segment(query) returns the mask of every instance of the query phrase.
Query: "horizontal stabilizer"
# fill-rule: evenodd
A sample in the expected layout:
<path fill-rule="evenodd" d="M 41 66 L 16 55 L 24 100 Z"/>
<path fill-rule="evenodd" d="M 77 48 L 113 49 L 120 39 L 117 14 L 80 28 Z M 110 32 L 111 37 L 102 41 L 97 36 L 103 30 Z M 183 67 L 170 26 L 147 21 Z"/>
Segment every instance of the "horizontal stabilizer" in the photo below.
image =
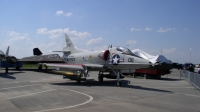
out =
<path fill-rule="evenodd" d="M 51 51 L 54 52 L 61 52 L 66 53 L 70 53 L 72 51 Z"/>

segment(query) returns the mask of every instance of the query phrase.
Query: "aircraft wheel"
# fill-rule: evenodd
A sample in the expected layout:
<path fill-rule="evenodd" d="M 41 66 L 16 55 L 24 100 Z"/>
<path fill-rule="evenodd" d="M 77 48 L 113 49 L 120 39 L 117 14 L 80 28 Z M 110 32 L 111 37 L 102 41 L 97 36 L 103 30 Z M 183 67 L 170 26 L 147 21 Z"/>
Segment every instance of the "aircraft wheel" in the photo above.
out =
<path fill-rule="evenodd" d="M 39 65 L 38 70 L 42 70 L 42 65 Z"/>
<path fill-rule="evenodd" d="M 116 87 L 121 87 L 121 81 L 118 81 L 116 85 Z"/>
<path fill-rule="evenodd" d="M 67 76 L 63 75 L 63 79 L 67 78 L 65 77 Z"/>
<path fill-rule="evenodd" d="M 79 85 L 81 82 L 81 80 L 76 80 Z"/>
<path fill-rule="evenodd" d="M 8 73 L 8 67 L 6 67 L 5 72 L 6 73 Z"/>
<path fill-rule="evenodd" d="M 104 74 L 99 74 L 98 79 L 100 83 L 103 82 Z"/>
<path fill-rule="evenodd" d="M 20 70 L 20 67 L 18 66 L 17 65 L 16 70 Z"/>
<path fill-rule="evenodd" d="M 103 76 L 99 76 L 98 79 L 101 84 L 103 81 Z"/>
<path fill-rule="evenodd" d="M 157 76 L 157 79 L 161 79 L 161 75 L 159 73 Z"/>
<path fill-rule="evenodd" d="M 150 76 L 146 74 L 144 75 L 144 79 L 149 79 Z"/>

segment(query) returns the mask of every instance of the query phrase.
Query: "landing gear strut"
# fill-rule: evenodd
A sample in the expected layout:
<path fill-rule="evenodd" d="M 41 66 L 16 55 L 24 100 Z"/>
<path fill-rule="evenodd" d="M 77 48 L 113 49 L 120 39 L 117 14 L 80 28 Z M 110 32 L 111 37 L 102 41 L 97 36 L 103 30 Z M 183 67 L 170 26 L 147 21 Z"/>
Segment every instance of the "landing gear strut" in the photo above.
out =
<path fill-rule="evenodd" d="M 121 87 L 121 81 L 119 81 L 116 83 L 116 87 Z"/>
<path fill-rule="evenodd" d="M 42 70 L 42 65 L 40 64 L 39 63 L 38 70 Z"/>
<path fill-rule="evenodd" d="M 81 82 L 81 80 L 82 74 L 80 75 L 78 75 L 76 81 L 79 85 Z"/>
<path fill-rule="evenodd" d="M 79 85 L 81 83 L 81 79 L 79 78 L 78 77 L 76 81 Z"/>
<path fill-rule="evenodd" d="M 98 79 L 101 84 L 103 82 L 104 74 L 100 72 L 99 71 Z"/>
<path fill-rule="evenodd" d="M 118 82 L 117 80 L 116 87 L 121 87 L 121 84 L 120 73 L 118 69 L 117 74 L 115 70 L 112 70 L 115 75 L 116 73 L 117 78 Z"/>
<path fill-rule="evenodd" d="M 8 73 L 8 67 L 5 68 L 5 73 Z"/>

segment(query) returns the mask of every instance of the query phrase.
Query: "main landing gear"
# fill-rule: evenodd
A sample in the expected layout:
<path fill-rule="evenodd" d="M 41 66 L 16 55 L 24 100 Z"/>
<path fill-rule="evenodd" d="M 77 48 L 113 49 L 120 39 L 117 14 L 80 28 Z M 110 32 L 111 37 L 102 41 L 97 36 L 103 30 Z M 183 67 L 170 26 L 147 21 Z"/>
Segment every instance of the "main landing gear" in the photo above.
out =
<path fill-rule="evenodd" d="M 98 79 L 101 84 L 103 82 L 104 74 L 101 72 L 99 72 Z"/>
<path fill-rule="evenodd" d="M 5 73 L 8 73 L 8 69 L 9 70 L 7 66 L 5 69 Z"/>
<path fill-rule="evenodd" d="M 112 71 L 116 76 L 117 80 L 116 87 L 121 87 L 122 83 L 121 82 L 120 75 L 120 71 L 118 70 L 112 70 Z M 103 81 L 103 79 L 104 77 L 109 78 L 106 76 L 104 76 L 103 72 L 99 72 L 98 77 L 99 82 L 102 83 Z M 115 77 L 113 76 L 108 77 L 113 79 Z M 111 76 L 111 73 L 110 74 Z"/>

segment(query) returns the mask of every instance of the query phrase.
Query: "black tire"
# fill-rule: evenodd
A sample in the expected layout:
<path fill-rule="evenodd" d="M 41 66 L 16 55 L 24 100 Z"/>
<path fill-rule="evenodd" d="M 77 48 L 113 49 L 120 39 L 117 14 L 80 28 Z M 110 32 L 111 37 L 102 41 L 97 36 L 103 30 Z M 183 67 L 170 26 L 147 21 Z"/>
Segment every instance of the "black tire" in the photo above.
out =
<path fill-rule="evenodd" d="M 8 73 L 8 67 L 6 67 L 5 72 L 6 73 Z"/>
<path fill-rule="evenodd" d="M 103 81 L 103 76 L 99 76 L 98 79 L 101 84 Z"/>
<path fill-rule="evenodd" d="M 101 84 L 103 82 L 104 74 L 99 74 L 99 75 L 98 79 Z"/>
<path fill-rule="evenodd" d="M 42 65 L 39 65 L 38 70 L 42 70 Z"/>
<path fill-rule="evenodd" d="M 63 79 L 67 78 L 65 77 L 67 76 L 63 75 Z"/>
<path fill-rule="evenodd" d="M 119 81 L 116 83 L 116 87 L 121 87 L 121 81 Z"/>
<path fill-rule="evenodd" d="M 144 79 L 148 79 L 149 77 L 146 73 L 144 76 Z"/>
<path fill-rule="evenodd" d="M 20 70 L 20 67 L 18 66 L 17 65 L 16 70 Z"/>
<path fill-rule="evenodd" d="M 159 73 L 157 76 L 157 79 L 161 79 L 161 75 Z"/>
<path fill-rule="evenodd" d="M 82 80 L 78 79 L 75 81 L 79 84 L 82 82 L 80 81 Z"/>

